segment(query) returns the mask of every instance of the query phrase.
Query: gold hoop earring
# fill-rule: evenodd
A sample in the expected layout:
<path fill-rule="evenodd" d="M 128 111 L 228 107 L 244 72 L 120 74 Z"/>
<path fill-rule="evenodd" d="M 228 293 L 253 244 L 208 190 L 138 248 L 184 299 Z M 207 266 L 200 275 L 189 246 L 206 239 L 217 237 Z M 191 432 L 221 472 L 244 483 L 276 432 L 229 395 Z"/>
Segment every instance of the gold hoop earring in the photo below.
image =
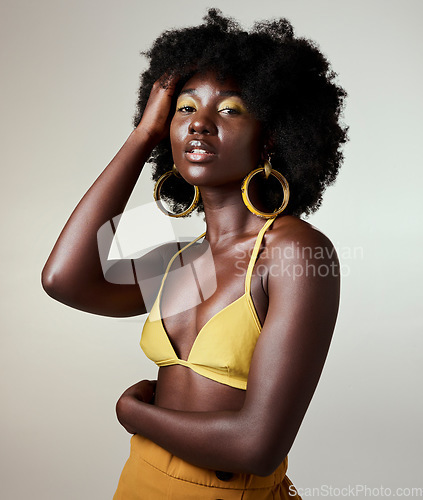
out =
<path fill-rule="evenodd" d="M 172 175 L 182 178 L 175 165 L 173 165 L 172 169 L 168 171 L 159 178 L 156 183 L 154 187 L 154 198 L 159 209 L 166 215 L 173 217 L 183 217 L 190 213 L 190 212 L 194 210 L 198 203 L 200 195 L 199 188 L 195 185 L 193 186 L 195 190 L 194 198 L 190 206 L 184 211 L 176 214 L 168 211 L 164 207 L 162 203 L 160 198 L 160 194 L 162 186 L 166 179 Z"/>
<path fill-rule="evenodd" d="M 272 169 L 272 167 L 269 160 L 266 160 L 263 166 L 251 171 L 244 179 L 242 183 L 241 190 L 242 198 L 244 203 L 250 212 L 260 217 L 267 219 L 278 216 L 285 209 L 288 203 L 290 194 L 289 185 L 286 179 L 279 171 Z M 284 197 L 282 203 L 278 209 L 271 213 L 262 212 L 255 207 L 254 206 L 251 201 L 248 194 L 248 188 L 251 180 L 258 172 L 263 172 L 266 179 L 271 175 L 272 175 L 278 179 L 282 186 Z"/>

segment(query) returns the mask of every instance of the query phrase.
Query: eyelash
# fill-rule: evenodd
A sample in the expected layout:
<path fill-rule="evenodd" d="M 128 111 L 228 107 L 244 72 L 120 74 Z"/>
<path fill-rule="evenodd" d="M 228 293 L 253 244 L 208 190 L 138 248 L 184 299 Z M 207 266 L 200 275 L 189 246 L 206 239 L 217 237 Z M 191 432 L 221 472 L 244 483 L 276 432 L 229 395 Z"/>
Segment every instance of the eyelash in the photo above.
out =
<path fill-rule="evenodd" d="M 195 112 L 195 108 L 191 106 L 187 105 L 183 105 L 185 106 L 177 107 L 176 111 L 177 110 L 179 112 L 190 112 L 187 110 L 194 110 Z"/>
<path fill-rule="evenodd" d="M 229 115 L 230 114 L 239 114 L 239 111 L 237 109 L 229 107 L 226 107 L 221 109 L 220 108 L 219 112 L 224 111 L 230 111 Z"/>
<path fill-rule="evenodd" d="M 181 112 L 189 112 L 192 110 L 196 110 L 193 106 L 185 105 L 184 106 L 178 107 L 177 107 L 176 111 Z M 228 107 L 224 107 L 226 108 L 222 108 L 217 112 L 227 111 L 231 112 L 227 114 L 239 114 L 239 112 L 237 109 Z"/>

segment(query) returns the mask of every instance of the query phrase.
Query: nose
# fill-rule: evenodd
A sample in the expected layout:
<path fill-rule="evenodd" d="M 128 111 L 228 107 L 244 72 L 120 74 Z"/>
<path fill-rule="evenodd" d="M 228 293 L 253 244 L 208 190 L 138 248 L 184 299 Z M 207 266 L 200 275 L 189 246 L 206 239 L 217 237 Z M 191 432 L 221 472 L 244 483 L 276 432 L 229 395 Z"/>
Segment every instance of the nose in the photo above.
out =
<path fill-rule="evenodd" d="M 192 119 L 189 125 L 189 134 L 213 135 L 217 134 L 217 128 L 215 122 L 207 111 L 203 111 L 197 110 L 193 115 Z"/>

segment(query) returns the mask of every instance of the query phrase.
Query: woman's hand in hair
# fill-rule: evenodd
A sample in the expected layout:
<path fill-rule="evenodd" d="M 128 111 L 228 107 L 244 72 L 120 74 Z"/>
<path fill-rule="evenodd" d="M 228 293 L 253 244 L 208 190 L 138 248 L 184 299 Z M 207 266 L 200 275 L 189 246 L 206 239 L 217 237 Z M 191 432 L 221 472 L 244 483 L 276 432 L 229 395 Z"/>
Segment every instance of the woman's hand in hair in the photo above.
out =
<path fill-rule="evenodd" d="M 172 100 L 179 77 L 176 75 L 164 75 L 154 83 L 141 120 L 136 130 L 141 130 L 148 133 L 154 143 L 158 144 L 162 140 L 169 135 L 170 122 L 172 117 L 170 115 Z"/>

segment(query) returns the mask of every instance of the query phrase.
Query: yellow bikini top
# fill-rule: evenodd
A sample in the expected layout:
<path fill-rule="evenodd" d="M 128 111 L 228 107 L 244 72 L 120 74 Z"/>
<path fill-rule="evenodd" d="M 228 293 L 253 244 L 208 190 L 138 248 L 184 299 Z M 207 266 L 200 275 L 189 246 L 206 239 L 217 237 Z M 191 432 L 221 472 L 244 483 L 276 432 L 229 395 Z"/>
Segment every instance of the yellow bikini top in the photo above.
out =
<path fill-rule="evenodd" d="M 199 332 L 193 344 L 187 360 L 179 359 L 175 352 L 164 327 L 160 312 L 160 300 L 165 280 L 171 266 L 176 257 L 184 250 L 203 237 L 204 233 L 185 246 L 172 257 L 165 271 L 158 294 L 143 328 L 140 345 L 146 356 L 160 367 L 179 364 L 187 367 L 207 378 L 236 388 L 245 390 L 252 356 L 257 340 L 262 328 L 250 294 L 252 273 L 264 233 L 276 217 L 267 220 L 257 237 L 246 273 L 245 286 L 245 293 L 240 297 L 209 319 Z"/>

